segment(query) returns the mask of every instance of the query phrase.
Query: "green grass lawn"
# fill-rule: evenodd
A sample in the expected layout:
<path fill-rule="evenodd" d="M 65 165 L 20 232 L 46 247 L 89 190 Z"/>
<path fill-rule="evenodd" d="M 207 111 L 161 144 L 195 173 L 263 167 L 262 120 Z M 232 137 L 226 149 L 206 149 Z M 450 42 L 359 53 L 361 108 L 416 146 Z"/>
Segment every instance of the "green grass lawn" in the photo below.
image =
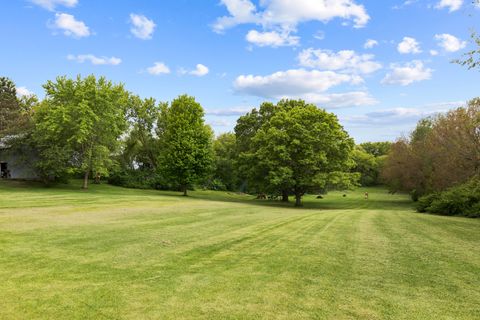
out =
<path fill-rule="evenodd" d="M 381 189 L 360 189 L 343 197 L 341 193 L 330 193 L 322 200 L 306 196 L 305 207 L 300 209 L 233 193 L 198 191 L 185 198 L 175 193 L 123 189 L 105 185 L 92 185 L 88 192 L 73 186 L 46 188 L 1 182 L 0 187 L 0 319 L 278 319 L 480 319 L 480 220 L 417 214 L 406 196 L 390 195 Z M 363 199 L 364 190 L 369 190 L 370 200 Z"/>

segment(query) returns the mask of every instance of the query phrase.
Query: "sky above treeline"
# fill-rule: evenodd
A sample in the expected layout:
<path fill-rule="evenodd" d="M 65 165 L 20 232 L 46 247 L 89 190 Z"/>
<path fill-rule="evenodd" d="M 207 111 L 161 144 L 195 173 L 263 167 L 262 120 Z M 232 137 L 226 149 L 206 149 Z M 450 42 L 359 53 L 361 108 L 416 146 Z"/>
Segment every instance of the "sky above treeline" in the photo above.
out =
<path fill-rule="evenodd" d="M 232 131 L 238 117 L 265 101 L 275 102 L 283 98 L 301 98 L 337 114 L 342 124 L 357 142 L 394 140 L 401 135 L 409 133 L 420 118 L 464 105 L 467 100 L 480 95 L 480 72 L 467 70 L 451 61 L 475 46 L 469 41 L 472 29 L 480 30 L 480 7 L 467 0 L 235 0 L 10 0 L 2 2 L 0 9 L 1 44 L 0 55 L 0 75 L 10 77 L 17 85 L 19 94 L 33 93 L 43 98 L 42 84 L 60 75 L 75 76 L 93 74 L 124 83 L 127 89 L 144 97 L 153 97 L 160 101 L 169 101 L 184 93 L 195 96 L 206 111 L 206 118 L 217 134 Z"/>

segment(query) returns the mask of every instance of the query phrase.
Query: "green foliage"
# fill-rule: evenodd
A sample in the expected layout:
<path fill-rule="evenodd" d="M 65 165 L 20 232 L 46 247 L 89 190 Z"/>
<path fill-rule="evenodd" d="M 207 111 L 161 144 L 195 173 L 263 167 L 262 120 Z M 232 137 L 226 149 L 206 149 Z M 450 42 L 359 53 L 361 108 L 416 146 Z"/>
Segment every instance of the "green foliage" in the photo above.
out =
<path fill-rule="evenodd" d="M 420 212 L 425 212 L 444 215 L 454 215 L 472 217 L 480 217 L 480 178 L 477 177 L 472 179 L 466 183 L 451 188 L 445 191 L 430 194 L 419 199 L 417 206 L 417 210 Z"/>
<path fill-rule="evenodd" d="M 8 136 L 24 134 L 29 130 L 31 123 L 31 115 L 32 109 L 38 102 L 37 98 L 34 95 L 24 96 L 17 98 L 15 84 L 9 79 L 5 77 L 0 77 L 0 138 Z"/>
<path fill-rule="evenodd" d="M 34 117 L 35 124 L 33 138 L 40 157 L 36 165 L 44 179 L 59 177 L 71 173 L 81 172 L 85 176 L 83 187 L 87 188 L 88 177 L 91 171 L 102 176 L 108 175 L 108 170 L 113 167 L 115 163 L 112 156 L 118 149 L 120 136 L 126 129 L 125 113 L 128 100 L 128 93 L 124 90 L 123 85 L 115 85 L 101 76 L 98 80 L 92 75 L 84 78 L 69 79 L 65 77 L 59 77 L 54 81 L 48 81 L 44 86 L 46 97 L 36 110 Z"/>
<path fill-rule="evenodd" d="M 224 133 L 216 138 L 213 143 L 213 148 L 215 155 L 215 168 L 213 176 L 212 187 L 215 190 L 235 190 L 238 185 L 238 181 L 236 163 L 237 154 L 236 143 L 236 138 L 234 134 L 230 133 Z"/>
<path fill-rule="evenodd" d="M 360 146 L 356 146 L 352 153 L 352 158 L 355 163 L 354 167 L 351 170 L 360 174 L 360 179 L 359 181 L 362 186 L 370 186 L 377 185 L 379 176 L 380 170 L 381 161 L 378 161 L 376 157 L 370 153 L 368 153 Z"/>
<path fill-rule="evenodd" d="M 326 182 L 326 174 L 347 169 L 351 164 L 350 154 L 353 147 L 353 141 L 339 124 L 336 116 L 300 100 L 282 100 L 276 107 L 269 120 L 263 123 L 252 139 L 252 153 L 248 155 L 250 159 L 250 163 L 255 167 L 257 172 L 263 173 L 264 179 L 270 187 L 279 190 L 290 190 L 295 194 L 297 206 L 301 205 L 301 197 L 307 192 L 325 187 Z"/>
<path fill-rule="evenodd" d="M 186 196 L 188 187 L 202 180 L 211 172 L 213 161 L 213 150 L 212 146 L 213 134 L 211 128 L 204 123 L 204 111 L 200 104 L 196 102 L 194 98 L 186 95 L 183 95 L 172 101 L 171 105 L 162 110 L 161 118 L 159 121 L 158 130 L 162 151 L 161 159 L 162 167 L 162 171 L 173 185 L 174 183 L 181 188 Z"/>
<path fill-rule="evenodd" d="M 153 98 L 145 99 L 141 100 L 138 96 L 130 95 L 129 100 L 127 114 L 129 128 L 127 136 L 123 142 L 123 147 L 120 159 L 121 165 L 125 168 L 135 169 L 135 167 L 143 169 L 149 169 L 156 170 L 158 167 L 158 160 L 160 153 L 160 144 L 155 133 L 156 126 L 161 110 L 161 104 L 157 105 Z"/>
<path fill-rule="evenodd" d="M 375 157 L 379 157 L 387 155 L 389 153 L 392 143 L 390 142 L 364 142 L 366 143 L 362 143 L 359 145 L 363 150 L 363 151 Z"/>

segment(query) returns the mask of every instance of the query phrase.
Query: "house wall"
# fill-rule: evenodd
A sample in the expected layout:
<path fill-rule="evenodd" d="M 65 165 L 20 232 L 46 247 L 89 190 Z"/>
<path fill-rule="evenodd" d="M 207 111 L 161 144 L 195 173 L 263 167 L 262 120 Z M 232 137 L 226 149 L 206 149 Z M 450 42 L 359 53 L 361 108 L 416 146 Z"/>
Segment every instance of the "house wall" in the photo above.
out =
<path fill-rule="evenodd" d="M 34 180 L 38 178 L 33 167 L 34 157 L 20 156 L 13 154 L 7 150 L 0 150 L 0 162 L 4 162 L 7 163 L 7 167 L 11 175 L 11 179 L 19 179 Z"/>

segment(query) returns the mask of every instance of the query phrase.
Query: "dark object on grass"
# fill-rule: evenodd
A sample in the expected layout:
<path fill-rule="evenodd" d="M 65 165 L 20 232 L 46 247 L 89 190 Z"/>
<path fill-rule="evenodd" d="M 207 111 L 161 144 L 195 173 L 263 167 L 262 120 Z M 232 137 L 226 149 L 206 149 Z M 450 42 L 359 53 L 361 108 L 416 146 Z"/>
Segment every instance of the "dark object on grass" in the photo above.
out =
<path fill-rule="evenodd" d="M 348 195 L 344 194 L 343 193 L 343 197 L 346 197 Z"/>
<path fill-rule="evenodd" d="M 266 200 L 267 198 L 266 194 L 262 193 L 263 194 L 258 194 L 256 199 L 261 199 Z"/>
<path fill-rule="evenodd" d="M 323 199 L 323 196 L 319 195 L 318 194 L 317 199 Z"/>

